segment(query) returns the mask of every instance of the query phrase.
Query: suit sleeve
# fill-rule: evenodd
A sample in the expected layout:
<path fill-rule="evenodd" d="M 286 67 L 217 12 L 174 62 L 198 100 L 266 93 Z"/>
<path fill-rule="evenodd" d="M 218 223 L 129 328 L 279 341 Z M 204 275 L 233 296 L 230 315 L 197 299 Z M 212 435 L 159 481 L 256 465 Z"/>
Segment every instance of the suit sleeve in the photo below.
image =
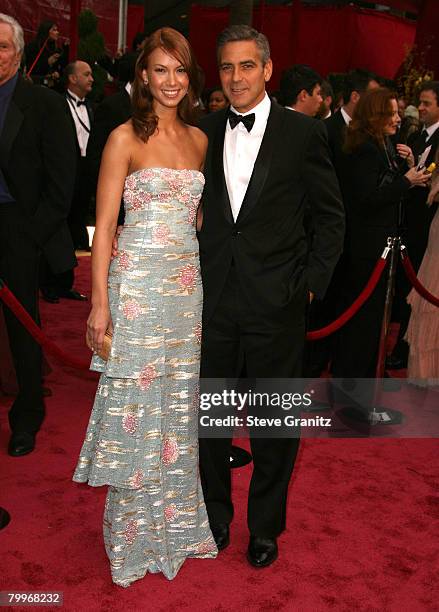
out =
<path fill-rule="evenodd" d="M 117 119 L 110 105 L 104 100 L 96 110 L 87 147 L 87 165 L 88 173 L 93 194 L 95 193 L 97 184 L 101 159 L 102 153 L 109 135 L 120 123 Z"/>
<path fill-rule="evenodd" d="M 39 204 L 33 218 L 33 231 L 38 243 L 43 246 L 62 225 L 69 213 L 73 194 L 76 169 L 76 160 L 75 139 L 72 127 L 65 112 L 64 101 L 62 97 L 52 92 L 44 90 L 42 115 L 41 146 L 41 160 L 44 171 L 42 182 L 42 190 Z"/>
<path fill-rule="evenodd" d="M 331 162 L 327 139 L 326 128 L 322 123 L 316 121 L 311 128 L 303 159 L 302 174 L 312 212 L 314 233 L 308 263 L 308 282 L 309 288 L 319 299 L 323 298 L 330 281 L 337 262 L 342 252 L 345 227 L 345 215 L 338 180 Z"/>

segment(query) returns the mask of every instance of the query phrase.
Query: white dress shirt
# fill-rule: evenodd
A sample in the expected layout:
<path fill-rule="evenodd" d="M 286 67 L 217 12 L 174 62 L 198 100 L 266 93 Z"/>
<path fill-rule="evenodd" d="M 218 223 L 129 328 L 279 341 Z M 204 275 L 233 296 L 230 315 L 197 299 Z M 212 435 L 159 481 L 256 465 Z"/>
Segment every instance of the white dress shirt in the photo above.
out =
<path fill-rule="evenodd" d="M 349 125 L 352 119 L 348 114 L 342 106 L 340 110 L 341 112 L 341 113 L 346 125 Z"/>
<path fill-rule="evenodd" d="M 246 192 L 265 131 L 271 107 L 271 101 L 266 93 L 264 99 L 256 106 L 246 113 L 239 113 L 231 106 L 231 110 L 237 114 L 247 115 L 255 113 L 255 122 L 249 133 L 241 121 L 232 131 L 228 120 L 225 133 L 223 156 L 225 179 L 234 220 L 236 221 Z"/>
<path fill-rule="evenodd" d="M 68 95 L 67 99 L 69 106 L 75 125 L 77 138 L 81 154 L 81 157 L 85 157 L 89 135 L 89 131 L 85 129 L 81 122 L 90 130 L 90 122 L 86 106 L 84 105 L 77 106 L 76 101 L 82 101 L 79 97 L 68 89 Z"/>
<path fill-rule="evenodd" d="M 425 131 L 427 131 L 427 143 L 429 140 L 435 132 L 439 127 L 439 122 L 436 122 L 436 123 L 432 125 L 427 128 L 424 128 Z"/>

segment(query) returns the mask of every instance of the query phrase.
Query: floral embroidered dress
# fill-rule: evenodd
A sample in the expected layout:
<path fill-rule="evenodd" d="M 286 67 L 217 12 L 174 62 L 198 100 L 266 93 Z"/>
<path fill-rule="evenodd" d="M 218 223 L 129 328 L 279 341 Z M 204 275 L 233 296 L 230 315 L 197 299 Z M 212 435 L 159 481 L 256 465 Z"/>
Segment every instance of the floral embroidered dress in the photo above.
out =
<path fill-rule="evenodd" d="M 104 539 L 114 582 L 125 587 L 149 572 L 162 572 L 169 579 L 174 578 L 186 557 L 215 557 L 217 552 L 209 526 L 198 471 L 197 415 L 202 296 L 197 239 L 195 231 L 196 214 L 204 183 L 204 176 L 198 171 L 146 167 L 127 176 L 124 190 L 125 224 L 119 239 L 119 255 L 111 263 L 108 281 L 109 300 L 114 330 L 111 351 L 107 363 L 95 355 L 91 368 L 102 372 L 85 440 L 73 480 L 94 486 L 109 485 L 104 517 Z"/>

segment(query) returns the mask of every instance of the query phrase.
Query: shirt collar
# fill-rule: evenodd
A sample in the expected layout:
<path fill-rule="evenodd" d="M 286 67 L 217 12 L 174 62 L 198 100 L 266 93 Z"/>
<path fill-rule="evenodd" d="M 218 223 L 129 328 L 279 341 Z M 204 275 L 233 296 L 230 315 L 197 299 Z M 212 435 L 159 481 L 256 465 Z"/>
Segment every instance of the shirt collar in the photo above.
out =
<path fill-rule="evenodd" d="M 244 113 L 240 113 L 232 106 L 230 106 L 230 110 L 237 114 L 239 114 L 243 116 L 254 113 L 255 115 L 255 125 L 252 131 L 252 133 L 256 126 L 256 130 L 259 127 L 265 126 L 269 116 L 271 107 L 271 101 L 267 93 L 265 92 L 264 98 L 252 109 Z"/>
<path fill-rule="evenodd" d="M 125 89 L 130 96 L 131 96 L 132 84 L 129 82 L 127 82 L 125 86 Z"/>
<path fill-rule="evenodd" d="M 347 126 L 348 125 L 349 125 L 352 119 L 348 114 L 342 106 L 340 110 L 340 111 Z"/>
<path fill-rule="evenodd" d="M 68 88 L 67 92 L 70 97 L 73 98 L 74 101 L 83 101 L 86 99 L 84 98 L 80 98 L 69 89 Z"/>
<path fill-rule="evenodd" d="M 7 81 L 2 85 L 0 87 L 0 98 L 4 99 L 5 98 L 10 96 L 14 90 L 18 79 L 18 72 L 16 72 L 14 76 L 13 76 Z"/>
<path fill-rule="evenodd" d="M 285 106 L 285 108 L 289 110 L 296 111 L 296 109 L 290 106 Z"/>
<path fill-rule="evenodd" d="M 430 138 L 439 127 L 439 121 L 435 123 L 427 128 L 424 128 L 425 132 L 426 130 L 428 135 L 428 139 Z"/>

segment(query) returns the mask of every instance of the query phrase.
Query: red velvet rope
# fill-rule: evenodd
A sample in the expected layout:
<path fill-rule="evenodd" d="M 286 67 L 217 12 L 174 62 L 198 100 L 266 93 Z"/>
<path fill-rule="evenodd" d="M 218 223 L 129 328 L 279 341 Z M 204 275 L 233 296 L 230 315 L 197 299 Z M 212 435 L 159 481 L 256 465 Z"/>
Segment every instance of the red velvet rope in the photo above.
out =
<path fill-rule="evenodd" d="M 31 74 L 40 57 L 44 50 L 50 37 L 49 35 L 44 42 L 37 55 L 29 70 L 27 71 L 26 76 L 30 77 Z"/>
<path fill-rule="evenodd" d="M 417 292 L 426 300 L 432 304 L 439 307 L 439 298 L 431 294 L 420 282 L 417 277 L 412 264 L 404 247 L 401 251 L 401 258 L 404 269 L 407 276 L 412 285 Z"/>
<path fill-rule="evenodd" d="M 0 287 L 0 298 L 10 309 L 17 318 L 32 336 L 47 352 L 56 357 L 70 366 L 82 370 L 89 370 L 90 363 L 72 357 L 67 353 L 60 349 L 53 341 L 46 337 L 40 328 L 7 287 L 5 284 Z"/>
<path fill-rule="evenodd" d="M 0 298 L 5 303 L 33 337 L 47 352 L 56 357 L 68 365 L 81 370 L 89 370 L 89 363 L 77 359 L 71 356 L 62 350 L 51 340 L 46 336 L 16 298 L 4 284 L 0 284 Z M 323 328 L 307 333 L 306 338 L 311 341 L 320 339 L 325 337 L 336 331 L 352 318 L 370 296 L 375 288 L 387 264 L 387 259 L 381 257 L 377 263 L 367 284 L 361 293 L 352 304 L 340 317 L 330 324 Z"/>
<path fill-rule="evenodd" d="M 367 284 L 359 296 L 355 300 L 349 308 L 344 312 L 334 321 L 321 329 L 312 331 L 306 334 L 306 339 L 309 341 L 313 341 L 321 339 L 333 333 L 339 329 L 354 316 L 371 295 L 375 288 L 387 264 L 387 259 L 381 257 L 378 261 L 371 275 Z"/>

